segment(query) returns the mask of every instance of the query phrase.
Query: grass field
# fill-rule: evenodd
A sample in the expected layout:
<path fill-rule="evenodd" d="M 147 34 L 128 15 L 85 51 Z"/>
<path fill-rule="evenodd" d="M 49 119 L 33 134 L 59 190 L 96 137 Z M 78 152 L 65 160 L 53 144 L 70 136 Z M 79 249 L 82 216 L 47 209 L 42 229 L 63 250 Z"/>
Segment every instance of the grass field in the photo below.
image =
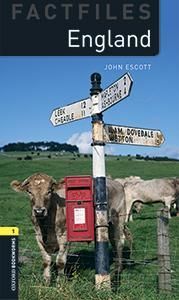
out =
<path fill-rule="evenodd" d="M 52 155 L 52 159 L 48 159 L 46 155 L 34 156 L 32 161 L 17 160 L 17 156 L 23 158 L 24 154 L 20 153 L 6 154 L 0 153 L 0 226 L 18 226 L 20 230 L 20 239 L 19 254 L 24 260 L 20 262 L 19 273 L 19 299 L 22 300 L 55 300 L 59 299 L 76 300 L 100 299 L 105 300 L 126 300 L 179 299 L 179 270 L 178 266 L 179 260 L 179 218 L 173 217 L 170 221 L 170 243 L 172 270 L 172 293 L 159 295 L 157 291 L 157 276 L 158 272 L 157 257 L 157 241 L 156 218 L 156 211 L 162 205 L 146 206 L 139 215 L 134 215 L 134 222 L 128 224 L 133 235 L 134 243 L 131 264 L 125 267 L 122 274 L 121 285 L 117 292 L 109 291 L 96 291 L 94 285 L 94 277 L 95 273 L 94 264 L 94 246 L 92 242 L 89 246 L 85 243 L 73 244 L 71 248 L 68 263 L 68 267 L 73 276 L 68 280 L 64 278 L 57 289 L 55 279 L 49 288 L 45 286 L 42 279 L 42 266 L 38 248 L 35 241 L 33 228 L 30 219 L 30 207 L 28 199 L 24 194 L 18 194 L 11 190 L 10 186 L 10 182 L 15 179 L 22 180 L 36 172 L 43 172 L 58 179 L 67 175 L 91 175 L 92 162 L 90 157 L 86 158 L 82 157 L 76 158 L 73 156 L 58 156 Z M 131 160 L 120 158 L 118 161 L 116 157 L 106 157 L 106 173 L 114 177 L 124 177 L 132 175 L 138 175 L 145 179 L 175 176 L 179 176 L 179 162 L 152 162 Z M 111 274 L 113 274 L 114 266 L 111 257 Z"/>

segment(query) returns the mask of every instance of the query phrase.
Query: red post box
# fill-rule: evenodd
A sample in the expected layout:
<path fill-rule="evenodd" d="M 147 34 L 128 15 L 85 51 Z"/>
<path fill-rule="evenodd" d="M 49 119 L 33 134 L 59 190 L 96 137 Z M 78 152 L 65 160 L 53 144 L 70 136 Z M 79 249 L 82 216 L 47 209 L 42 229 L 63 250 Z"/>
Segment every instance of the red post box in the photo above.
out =
<path fill-rule="evenodd" d="M 66 211 L 67 233 L 67 241 L 94 241 L 94 215 L 93 192 L 93 181 L 91 176 L 67 176 L 65 178 L 66 200 Z"/>

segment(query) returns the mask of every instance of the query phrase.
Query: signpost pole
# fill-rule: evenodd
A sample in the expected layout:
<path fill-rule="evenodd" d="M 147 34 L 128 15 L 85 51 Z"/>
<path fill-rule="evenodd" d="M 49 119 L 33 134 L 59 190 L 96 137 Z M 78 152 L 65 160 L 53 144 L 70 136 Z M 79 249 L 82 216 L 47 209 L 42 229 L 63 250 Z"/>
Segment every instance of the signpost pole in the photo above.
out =
<path fill-rule="evenodd" d="M 109 238 L 108 229 L 107 204 L 106 187 L 105 164 L 104 138 L 103 127 L 103 118 L 102 113 L 99 113 L 98 104 L 98 95 L 102 90 L 100 86 L 101 80 L 101 75 L 97 73 L 93 73 L 91 76 L 91 81 L 92 87 L 90 90 L 90 94 L 92 98 L 92 108 L 93 112 L 92 119 L 92 125 L 93 141 L 92 145 L 93 161 L 93 169 L 94 191 L 95 213 L 95 267 L 96 271 L 95 278 L 95 284 L 97 289 L 104 288 L 110 288 L 109 256 L 108 242 Z"/>

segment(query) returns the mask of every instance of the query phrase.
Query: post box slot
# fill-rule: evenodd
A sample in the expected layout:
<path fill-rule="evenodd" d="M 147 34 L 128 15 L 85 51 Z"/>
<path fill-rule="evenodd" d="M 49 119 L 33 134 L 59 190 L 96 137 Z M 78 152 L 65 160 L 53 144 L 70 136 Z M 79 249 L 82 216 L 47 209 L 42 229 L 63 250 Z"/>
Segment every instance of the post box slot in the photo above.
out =
<path fill-rule="evenodd" d="M 67 194 L 66 196 L 67 202 L 70 198 L 71 201 L 84 200 L 82 201 L 88 200 L 92 200 L 92 196 L 91 189 L 89 188 L 83 188 L 85 187 L 79 188 L 80 187 L 76 188 L 70 188 L 67 190 Z"/>

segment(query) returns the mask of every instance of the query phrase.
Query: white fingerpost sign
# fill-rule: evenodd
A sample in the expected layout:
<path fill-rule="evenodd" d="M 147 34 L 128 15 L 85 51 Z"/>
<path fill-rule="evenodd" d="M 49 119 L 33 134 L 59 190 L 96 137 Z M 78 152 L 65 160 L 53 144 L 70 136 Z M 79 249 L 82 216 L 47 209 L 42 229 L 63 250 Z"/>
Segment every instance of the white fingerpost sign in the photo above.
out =
<path fill-rule="evenodd" d="M 60 107 L 54 110 L 53 110 L 50 120 L 54 126 L 62 125 L 64 124 L 91 116 L 92 106 L 92 102 L 91 98 L 87 98 L 71 104 L 64 107 Z"/>
<path fill-rule="evenodd" d="M 132 86 L 133 81 L 129 73 L 126 73 L 126 74 L 113 83 L 108 87 L 101 92 L 100 95 L 100 107 L 101 113 L 115 104 L 129 96 Z"/>
<path fill-rule="evenodd" d="M 97 95 L 92 95 L 93 99 L 89 98 L 83 99 L 79 101 L 66 106 L 57 108 L 58 109 L 53 110 L 51 115 L 50 120 L 54 126 L 62 125 L 70 122 L 85 118 L 104 111 L 125 98 L 129 96 L 132 86 L 132 79 L 129 73 L 126 74 L 113 83 Z"/>
<path fill-rule="evenodd" d="M 161 131 L 160 130 L 152 129 L 140 128 L 123 126 L 107 124 L 105 124 L 104 127 L 104 139 L 106 143 L 120 144 L 131 145 L 151 146 L 156 147 L 161 145 L 164 141 L 164 137 Z"/>

